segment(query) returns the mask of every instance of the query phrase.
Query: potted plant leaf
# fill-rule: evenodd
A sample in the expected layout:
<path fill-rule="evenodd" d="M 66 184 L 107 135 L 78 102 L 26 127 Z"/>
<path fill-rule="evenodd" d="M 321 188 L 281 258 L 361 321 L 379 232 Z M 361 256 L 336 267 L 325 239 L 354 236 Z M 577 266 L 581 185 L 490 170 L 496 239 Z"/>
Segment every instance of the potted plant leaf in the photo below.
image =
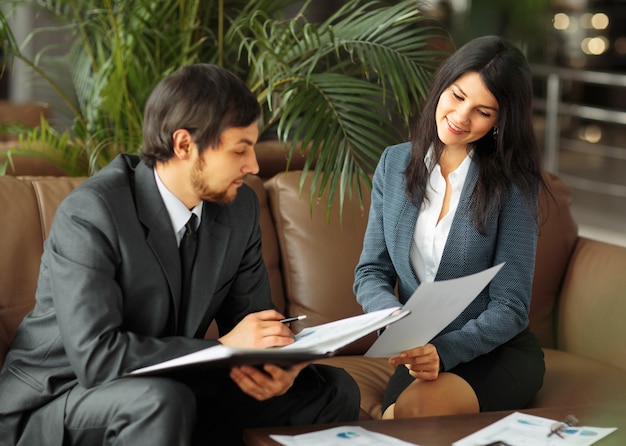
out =
<path fill-rule="evenodd" d="M 146 0 L 81 0 L 80 5 L 70 0 L 7 0 L 6 4 L 31 4 L 55 16 L 61 30 L 71 35 L 71 46 L 63 60 L 70 73 L 71 91 L 47 67 L 45 50 L 30 59 L 20 49 L 6 20 L 10 13 L 0 11 L 0 35 L 4 52 L 13 60 L 20 60 L 50 84 L 73 114 L 71 128 L 58 130 L 43 118 L 40 127 L 22 130 L 20 139 L 11 153 L 45 157 L 61 167 L 70 175 L 89 175 L 100 169 L 120 152 L 135 152 L 140 149 L 143 105 L 153 87 L 165 76 L 187 64 L 201 62 L 221 64 L 239 75 L 256 95 L 263 108 L 261 133 L 272 131 L 290 159 L 306 148 L 303 174 L 314 171 L 309 196 L 312 200 L 326 190 L 329 204 L 337 192 L 342 201 L 359 178 L 369 185 L 369 177 L 384 147 L 403 138 L 409 116 L 417 111 L 434 71 L 448 50 L 434 42 L 448 40 L 445 31 L 434 21 L 420 12 L 420 3 L 414 0 L 394 2 L 346 0 L 318 24 L 307 20 L 307 13 L 315 2 L 287 0 L 184 0 L 173 2 Z"/>

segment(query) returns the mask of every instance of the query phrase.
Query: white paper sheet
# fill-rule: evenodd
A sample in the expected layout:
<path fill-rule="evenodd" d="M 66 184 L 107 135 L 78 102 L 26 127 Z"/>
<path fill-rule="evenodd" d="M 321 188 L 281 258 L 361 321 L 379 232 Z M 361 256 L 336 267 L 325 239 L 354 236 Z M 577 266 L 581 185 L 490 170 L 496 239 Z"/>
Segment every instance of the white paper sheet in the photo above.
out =
<path fill-rule="evenodd" d="M 393 357 L 405 350 L 426 344 L 460 314 L 490 282 L 505 264 L 501 263 L 481 272 L 467 276 L 450 280 L 422 283 L 403 307 L 404 310 L 410 310 L 410 314 L 387 328 L 364 355 L 371 357 Z"/>
<path fill-rule="evenodd" d="M 453 443 L 453 446 L 480 446 L 499 441 L 512 446 L 589 446 L 613 432 L 617 429 L 582 426 L 574 427 L 568 427 L 561 432 L 561 437 L 555 434 L 547 436 L 556 420 L 515 412 L 468 436 Z"/>
<path fill-rule="evenodd" d="M 398 307 L 397 309 L 386 309 L 329 322 L 315 326 L 305 328 L 296 334 L 294 343 L 280 348 L 283 350 L 294 350 L 311 349 L 322 352 L 332 352 L 337 350 L 351 342 L 355 341 L 370 333 L 384 326 L 380 322 L 392 324 L 401 319 L 407 316 L 409 312 Z M 392 314 L 397 310 L 402 310 L 397 314 Z"/>
<path fill-rule="evenodd" d="M 291 436 L 285 435 L 270 435 L 271 438 L 285 446 L 317 446 L 321 445 L 328 446 L 382 446 L 386 445 L 395 446 L 403 446 L 414 445 L 414 443 L 409 443 L 390 436 L 370 431 L 358 426 L 342 426 L 308 433 Z"/>
<path fill-rule="evenodd" d="M 304 329 L 295 336 L 295 342 L 287 346 L 266 349 L 258 348 L 234 348 L 221 345 L 214 346 L 149 366 L 132 371 L 130 375 L 154 374 L 162 371 L 202 364 L 206 365 L 230 362 L 234 365 L 249 363 L 253 364 L 261 362 L 291 363 L 311 360 L 315 357 L 331 356 L 345 346 L 381 328 L 393 323 L 407 316 L 409 312 L 404 309 L 396 313 L 399 308 L 389 308 L 374 312 L 362 314 Z"/>

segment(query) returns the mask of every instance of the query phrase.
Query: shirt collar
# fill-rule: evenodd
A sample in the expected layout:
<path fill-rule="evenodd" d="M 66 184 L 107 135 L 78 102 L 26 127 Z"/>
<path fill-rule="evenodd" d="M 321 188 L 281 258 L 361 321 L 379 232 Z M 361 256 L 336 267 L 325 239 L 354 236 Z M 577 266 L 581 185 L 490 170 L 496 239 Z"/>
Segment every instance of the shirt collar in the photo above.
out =
<path fill-rule="evenodd" d="M 463 185 L 471 164 L 472 162 L 473 150 L 468 153 L 468 155 L 462 162 L 454 171 L 450 173 L 450 180 L 452 184 L 455 188 L 459 187 Z"/>
<path fill-rule="evenodd" d="M 431 145 L 428 150 L 424 158 L 424 162 L 427 168 L 428 172 L 431 172 L 433 167 L 432 163 L 431 165 L 434 154 L 433 146 Z"/>
<path fill-rule="evenodd" d="M 471 164 L 474 150 L 472 149 L 468 154 L 468 155 L 455 171 L 452 173 L 459 177 L 465 178 Z M 431 165 L 434 155 L 434 150 L 432 144 L 424 157 L 424 162 L 426 166 L 429 174 L 436 165 Z"/>
<path fill-rule="evenodd" d="M 192 213 L 196 214 L 199 223 L 201 219 L 203 205 L 202 201 L 191 210 L 186 207 L 178 197 L 177 197 L 164 185 L 155 169 L 153 169 L 158 189 L 166 207 L 174 231 L 177 235 L 183 230 Z"/>

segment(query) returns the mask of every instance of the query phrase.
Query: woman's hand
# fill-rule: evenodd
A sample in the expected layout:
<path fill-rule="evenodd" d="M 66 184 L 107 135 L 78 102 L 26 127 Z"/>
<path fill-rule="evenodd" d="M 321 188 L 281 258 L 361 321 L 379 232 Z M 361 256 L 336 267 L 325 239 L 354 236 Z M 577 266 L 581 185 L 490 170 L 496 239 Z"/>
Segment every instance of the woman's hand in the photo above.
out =
<path fill-rule="evenodd" d="M 401 352 L 399 357 L 393 357 L 389 359 L 389 364 L 395 366 L 403 363 L 408 369 L 410 375 L 417 379 L 428 380 L 434 380 L 438 378 L 440 369 L 440 359 L 436 347 L 430 343 L 426 345 Z"/>
<path fill-rule="evenodd" d="M 262 370 L 251 366 L 242 366 L 231 369 L 230 376 L 243 392 L 260 401 L 263 401 L 276 396 L 282 395 L 287 392 L 292 385 L 300 371 L 308 365 L 308 363 L 301 363 L 292 366 L 286 369 L 270 364 L 265 364 Z"/>

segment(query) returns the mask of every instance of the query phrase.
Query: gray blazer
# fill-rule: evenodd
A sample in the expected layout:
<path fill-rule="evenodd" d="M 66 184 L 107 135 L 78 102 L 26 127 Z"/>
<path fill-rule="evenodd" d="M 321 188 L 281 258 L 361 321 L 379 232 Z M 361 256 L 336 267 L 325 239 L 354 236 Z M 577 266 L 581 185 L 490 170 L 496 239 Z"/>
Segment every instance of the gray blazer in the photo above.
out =
<path fill-rule="evenodd" d="M 0 376 L 0 419 L 7 415 L 49 407 L 42 419 L 56 421 L 48 428 L 62 429 L 63 395 L 78 383 L 87 388 L 109 382 L 136 368 L 202 349 L 218 342 L 202 339 L 211 321 L 216 319 L 221 332 L 227 332 L 248 313 L 273 307 L 266 270 L 262 259 L 258 201 L 254 192 L 245 185 L 241 187 L 234 202 L 224 205 L 205 202 L 199 232 L 199 244 L 192 280 L 190 307 L 183 327 L 177 327 L 181 287 L 181 271 L 175 234 L 155 182 L 153 170 L 132 155 L 120 155 L 105 168 L 73 191 L 59 206 L 43 253 L 34 309 L 23 321 L 18 329 Z M 12 428 L 0 422 L 0 434 Z"/>
<path fill-rule="evenodd" d="M 532 207 L 537 205 L 523 198 L 516 188 L 511 188 L 508 199 L 499 213 L 492 215 L 485 228 L 484 236 L 473 227 L 468 202 L 478 177 L 478 167 L 472 163 L 465 182 L 435 280 L 451 279 L 478 272 L 502 262 L 507 263 L 490 284 L 468 307 L 461 315 L 431 341 L 438 349 L 444 370 L 448 370 L 462 362 L 467 362 L 506 342 L 527 327 L 534 267 L 538 226 Z M 420 206 L 415 206 L 407 196 L 404 174 L 410 155 L 410 143 L 404 143 L 385 149 L 374 175 L 370 213 L 361 256 L 355 272 L 354 290 L 358 301 L 367 312 L 398 305 L 398 300 L 393 293 L 397 281 L 399 301 L 404 304 L 419 286 L 419 282 L 411 266 L 409 254 Z"/>

